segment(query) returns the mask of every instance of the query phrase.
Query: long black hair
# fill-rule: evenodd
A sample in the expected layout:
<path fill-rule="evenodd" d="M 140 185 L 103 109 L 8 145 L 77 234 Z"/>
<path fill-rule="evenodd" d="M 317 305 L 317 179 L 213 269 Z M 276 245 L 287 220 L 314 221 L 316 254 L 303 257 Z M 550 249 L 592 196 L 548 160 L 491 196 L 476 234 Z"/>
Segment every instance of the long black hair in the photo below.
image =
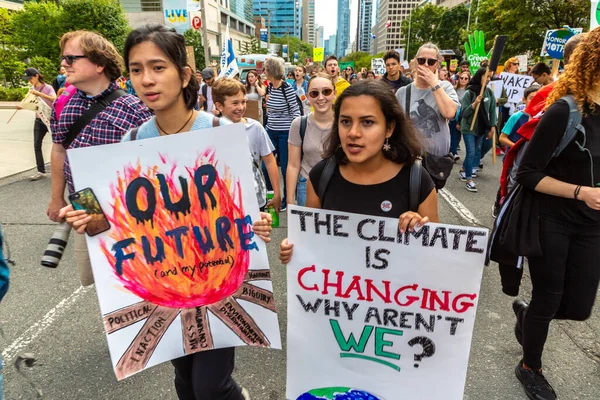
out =
<path fill-rule="evenodd" d="M 150 41 L 163 51 L 178 70 L 182 81 L 185 76 L 184 69 L 189 66 L 187 60 L 187 56 L 184 37 L 173 29 L 159 24 L 146 24 L 132 31 L 128 36 L 125 43 L 124 52 L 124 59 L 126 68 L 129 73 L 129 55 L 132 48 L 137 45 L 147 41 Z M 183 90 L 184 101 L 187 109 L 191 110 L 196 106 L 198 99 L 199 84 L 194 74 L 192 72 L 188 85 Z"/>
<path fill-rule="evenodd" d="M 348 160 L 341 146 L 341 141 L 339 135 L 339 118 L 342 105 L 347 98 L 362 96 L 371 96 L 376 100 L 385 118 L 387 129 L 395 123 L 394 129 L 388 142 L 391 147 L 390 151 L 383 151 L 384 157 L 399 164 L 404 163 L 413 163 L 417 156 L 421 156 L 423 146 L 413 125 L 401 108 L 395 96 L 386 83 L 376 80 L 362 80 L 344 90 L 337 99 L 334 108 L 334 122 L 325 152 L 325 157 L 333 156 L 339 164 L 346 164 Z"/>

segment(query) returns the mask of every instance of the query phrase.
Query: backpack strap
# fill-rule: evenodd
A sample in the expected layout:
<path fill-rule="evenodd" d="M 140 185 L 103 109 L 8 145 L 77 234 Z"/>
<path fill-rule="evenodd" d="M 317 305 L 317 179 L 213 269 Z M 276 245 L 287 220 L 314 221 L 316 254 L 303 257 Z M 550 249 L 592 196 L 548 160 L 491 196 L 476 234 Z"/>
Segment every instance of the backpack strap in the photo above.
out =
<path fill-rule="evenodd" d="M 583 117 L 573 96 L 571 95 L 565 95 L 559 100 L 563 100 L 569 105 L 569 115 L 567 127 L 557 147 L 551 157 L 556 157 L 572 142 L 580 131 L 585 137 L 586 133 L 584 128 L 581 123 Z M 583 151 L 583 147 L 578 143 L 578 147 Z"/>
<path fill-rule="evenodd" d="M 87 110 L 71 125 L 63 143 L 63 147 L 67 149 L 83 129 L 101 112 L 106 108 L 115 100 L 128 93 L 118 88 L 117 90 L 97 99 L 95 103 Z"/>
<path fill-rule="evenodd" d="M 406 116 L 410 119 L 411 96 L 412 87 L 412 83 L 410 83 L 410 84 L 406 86 L 405 109 L 405 112 Z"/>
<path fill-rule="evenodd" d="M 303 157 L 303 144 L 306 132 L 307 124 L 307 120 L 308 116 L 302 116 L 300 120 L 300 130 L 299 130 L 301 142 L 300 149 L 301 147 L 301 161 Z"/>
<path fill-rule="evenodd" d="M 319 198 L 322 206 L 324 197 L 326 193 L 327 187 L 332 177 L 335 170 L 336 164 L 335 158 L 332 156 L 327 159 L 323 171 L 319 180 L 317 190 L 317 194 Z"/>
<path fill-rule="evenodd" d="M 137 134 L 139 129 L 138 127 L 131 129 L 130 139 L 131 141 L 135 141 L 137 137 Z"/>
<path fill-rule="evenodd" d="M 288 110 L 288 111 L 292 116 L 292 112 L 291 107 L 288 100 L 286 92 L 286 86 L 290 86 L 289 85 L 286 81 L 283 81 L 281 86 L 280 87 L 282 91 L 284 97 Z"/>
<path fill-rule="evenodd" d="M 414 162 L 410 167 L 409 190 L 409 210 L 413 212 L 417 212 L 420 204 L 421 177 L 422 169 L 422 162 L 421 157 L 417 157 Z"/>

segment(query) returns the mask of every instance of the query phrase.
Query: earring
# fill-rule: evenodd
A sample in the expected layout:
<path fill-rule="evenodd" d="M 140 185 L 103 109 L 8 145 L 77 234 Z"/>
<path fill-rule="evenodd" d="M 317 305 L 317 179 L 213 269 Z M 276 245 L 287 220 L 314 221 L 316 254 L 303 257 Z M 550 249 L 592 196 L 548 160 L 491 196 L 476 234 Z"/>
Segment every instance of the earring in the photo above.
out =
<path fill-rule="evenodd" d="M 389 143 L 389 138 L 386 138 L 386 140 L 383 146 L 383 150 L 386 151 L 386 152 L 391 150 L 391 145 Z"/>

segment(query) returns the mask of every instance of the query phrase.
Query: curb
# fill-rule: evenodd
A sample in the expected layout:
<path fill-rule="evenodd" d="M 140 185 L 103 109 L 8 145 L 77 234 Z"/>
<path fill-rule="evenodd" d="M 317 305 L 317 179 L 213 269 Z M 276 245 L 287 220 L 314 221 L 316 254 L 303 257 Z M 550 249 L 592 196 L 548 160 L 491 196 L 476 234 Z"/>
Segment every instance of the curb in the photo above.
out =
<path fill-rule="evenodd" d="M 18 104 L 21 104 L 18 102 L 13 103 L 11 102 L 0 102 L 0 110 L 14 110 Z"/>

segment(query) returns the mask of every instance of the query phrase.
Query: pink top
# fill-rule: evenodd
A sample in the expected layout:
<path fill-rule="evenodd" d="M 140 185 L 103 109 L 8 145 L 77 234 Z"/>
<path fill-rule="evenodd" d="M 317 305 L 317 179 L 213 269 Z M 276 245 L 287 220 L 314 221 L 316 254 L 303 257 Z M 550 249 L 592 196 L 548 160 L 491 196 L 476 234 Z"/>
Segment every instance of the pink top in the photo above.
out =
<path fill-rule="evenodd" d="M 55 96 L 56 94 L 53 87 L 51 85 L 45 84 L 41 88 L 35 87 L 35 91 L 36 90 L 44 94 L 51 96 Z M 51 109 L 53 101 L 43 98 L 45 97 L 39 96 Z"/>

